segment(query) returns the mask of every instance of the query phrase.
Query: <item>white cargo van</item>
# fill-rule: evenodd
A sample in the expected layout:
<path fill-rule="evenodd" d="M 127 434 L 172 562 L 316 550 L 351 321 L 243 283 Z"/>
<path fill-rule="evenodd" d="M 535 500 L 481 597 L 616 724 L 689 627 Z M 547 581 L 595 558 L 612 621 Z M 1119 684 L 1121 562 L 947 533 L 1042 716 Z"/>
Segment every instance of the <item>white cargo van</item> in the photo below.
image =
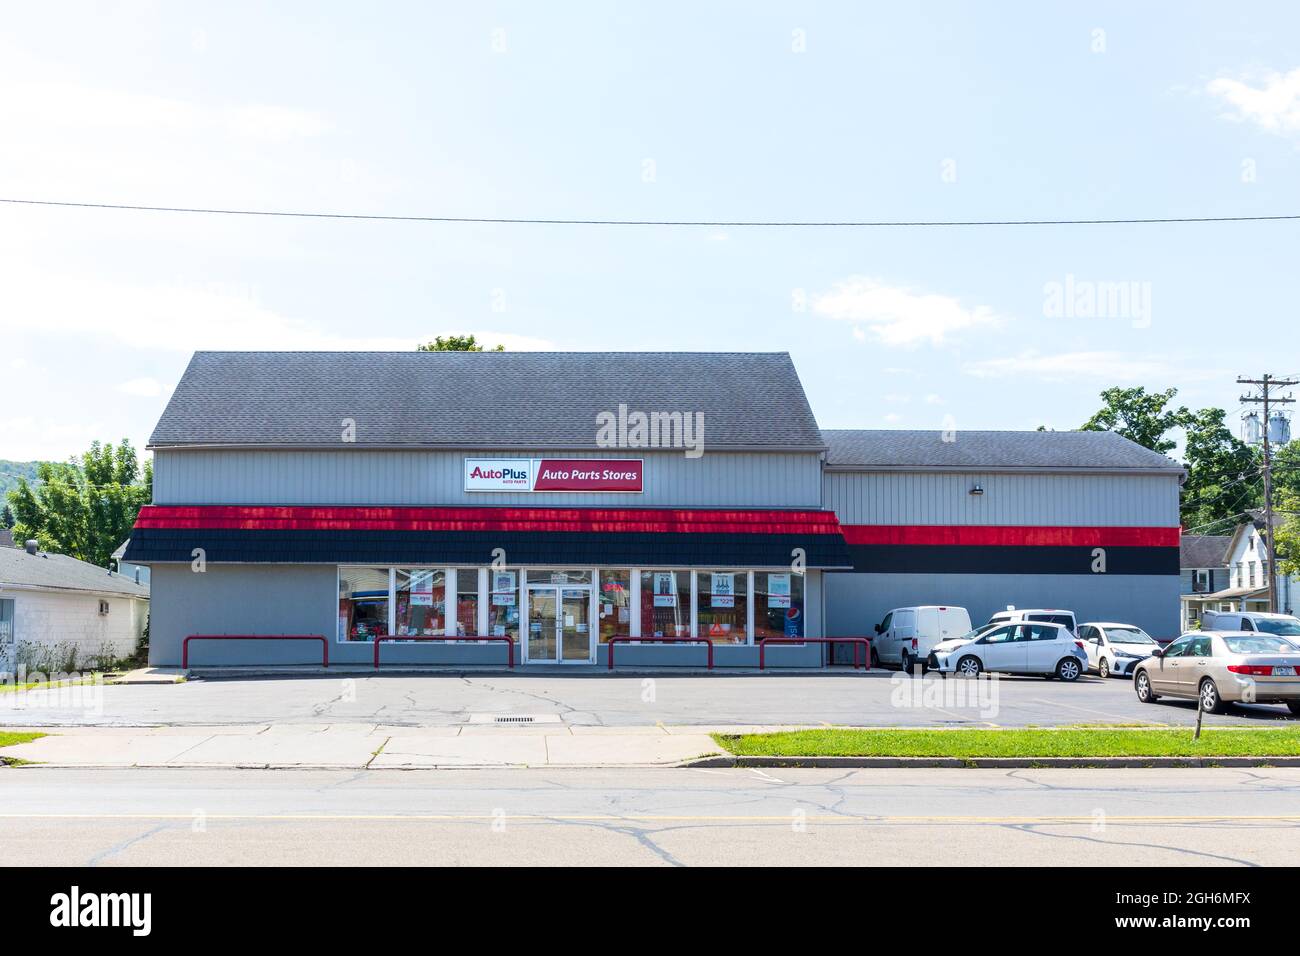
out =
<path fill-rule="evenodd" d="M 898 664 L 903 670 L 910 671 L 915 663 L 926 661 L 933 646 L 938 643 L 962 636 L 971 630 L 970 616 L 965 608 L 948 606 L 918 606 L 892 609 L 875 628 L 877 636 L 872 642 L 872 666 L 878 666 L 883 663 Z"/>

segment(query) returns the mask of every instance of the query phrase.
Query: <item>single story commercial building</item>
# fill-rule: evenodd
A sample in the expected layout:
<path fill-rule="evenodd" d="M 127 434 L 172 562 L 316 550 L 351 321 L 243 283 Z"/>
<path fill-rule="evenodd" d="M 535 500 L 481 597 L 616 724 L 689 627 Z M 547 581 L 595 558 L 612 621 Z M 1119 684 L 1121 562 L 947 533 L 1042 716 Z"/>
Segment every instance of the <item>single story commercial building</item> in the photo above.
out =
<path fill-rule="evenodd" d="M 602 664 L 612 637 L 709 637 L 719 667 L 753 665 L 763 637 L 867 636 L 889 608 L 914 604 L 963 604 L 977 621 L 1009 604 L 1073 608 L 1083 619 L 1130 620 L 1160 636 L 1172 635 L 1178 624 L 1178 491 L 1182 472 L 1174 462 L 1111 433 L 822 431 L 785 353 L 330 353 L 202 352 L 188 366 L 148 444 L 154 453 L 154 502 L 138 519 L 123 560 L 152 568 L 151 663 L 176 665 L 186 634 L 326 634 L 333 662 L 368 663 L 376 635 L 399 639 L 381 649 L 386 663 L 498 662 L 505 652 L 493 644 L 420 642 L 417 637 L 510 637 L 525 664 Z M 223 641 L 193 645 L 192 664 L 308 663 L 320 649 L 289 641 Z M 617 651 L 627 663 L 699 664 L 701 647 L 641 643 Z M 821 665 L 826 648 L 810 645 L 776 651 L 782 665 Z"/>

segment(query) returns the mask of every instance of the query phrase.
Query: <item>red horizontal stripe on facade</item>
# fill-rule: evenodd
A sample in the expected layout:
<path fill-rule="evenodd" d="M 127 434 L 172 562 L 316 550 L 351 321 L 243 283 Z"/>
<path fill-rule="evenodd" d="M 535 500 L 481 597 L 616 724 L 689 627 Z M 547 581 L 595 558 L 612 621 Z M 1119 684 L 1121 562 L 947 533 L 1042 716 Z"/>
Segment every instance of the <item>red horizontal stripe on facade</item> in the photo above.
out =
<path fill-rule="evenodd" d="M 137 528 L 175 529 L 326 530 L 581 532 L 591 533 L 610 532 L 792 534 L 840 534 L 839 522 L 833 512 L 796 511 L 490 508 L 395 508 L 279 506 L 145 506 L 135 524 Z"/>
<path fill-rule="evenodd" d="M 1179 527 L 987 526 L 941 526 L 917 525 L 907 526 L 845 525 L 841 529 L 849 545 L 1012 546 L 1103 547 L 1179 547 Z"/>

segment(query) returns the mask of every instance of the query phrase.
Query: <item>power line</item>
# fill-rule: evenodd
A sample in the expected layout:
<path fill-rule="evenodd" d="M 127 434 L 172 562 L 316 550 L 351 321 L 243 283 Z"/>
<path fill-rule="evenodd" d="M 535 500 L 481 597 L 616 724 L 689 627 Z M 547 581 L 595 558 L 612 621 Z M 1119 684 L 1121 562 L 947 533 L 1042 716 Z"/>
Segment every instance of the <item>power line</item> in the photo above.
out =
<path fill-rule="evenodd" d="M 1244 216 L 1155 217 L 1133 218 L 1061 219 L 949 220 L 665 220 L 394 215 L 274 210 L 186 207 L 0 198 L 0 203 L 46 207 L 194 214 L 398 222 L 416 222 L 462 224 L 678 227 L 745 228 L 874 228 L 1117 225 L 1232 223 L 1300 220 L 1300 214 Z"/>

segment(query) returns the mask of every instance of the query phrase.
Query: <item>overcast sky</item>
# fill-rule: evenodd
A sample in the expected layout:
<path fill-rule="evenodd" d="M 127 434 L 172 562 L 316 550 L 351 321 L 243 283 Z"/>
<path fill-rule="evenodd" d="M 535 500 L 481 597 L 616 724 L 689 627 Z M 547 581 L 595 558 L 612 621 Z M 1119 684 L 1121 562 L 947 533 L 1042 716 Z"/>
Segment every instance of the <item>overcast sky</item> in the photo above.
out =
<path fill-rule="evenodd" d="M 1292 4 L 557 2 L 545 3 L 4 3 L 0 29 L 0 197 L 88 202 L 476 217 L 865 220 L 1104 218 L 1300 214 L 1300 8 Z M 96 438 L 144 443 L 193 349 L 409 349 L 438 333 L 470 332 L 511 349 L 789 350 L 824 427 L 1077 428 L 1109 384 L 1178 385 L 1187 404 L 1237 408 L 1236 374 L 1300 372 L 1295 293 L 1300 222 L 857 230 L 392 224 L 0 206 L 0 459 L 67 458 Z"/>

